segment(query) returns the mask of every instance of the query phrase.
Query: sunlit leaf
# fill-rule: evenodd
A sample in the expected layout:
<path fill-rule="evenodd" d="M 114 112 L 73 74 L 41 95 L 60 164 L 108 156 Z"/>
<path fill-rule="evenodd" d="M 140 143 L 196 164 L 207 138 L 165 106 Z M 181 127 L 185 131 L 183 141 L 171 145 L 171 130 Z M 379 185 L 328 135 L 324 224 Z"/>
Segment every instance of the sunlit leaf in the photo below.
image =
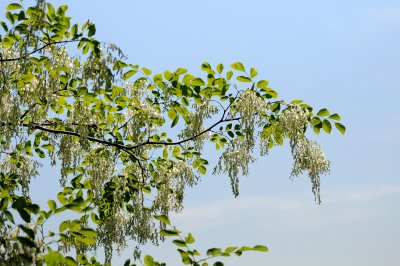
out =
<path fill-rule="evenodd" d="M 231 63 L 231 67 L 236 70 L 240 71 L 245 72 L 245 69 L 242 63 L 240 62 L 236 62 L 232 64 Z"/>
<path fill-rule="evenodd" d="M 167 225 L 170 225 L 171 223 L 169 219 L 166 215 L 155 215 L 154 218 Z"/>

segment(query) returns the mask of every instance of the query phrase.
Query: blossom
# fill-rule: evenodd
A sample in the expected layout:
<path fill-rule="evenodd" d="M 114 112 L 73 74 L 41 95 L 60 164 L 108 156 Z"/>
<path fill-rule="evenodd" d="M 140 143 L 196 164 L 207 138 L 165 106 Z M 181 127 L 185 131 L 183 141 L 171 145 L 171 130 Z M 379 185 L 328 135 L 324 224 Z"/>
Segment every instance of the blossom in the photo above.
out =
<path fill-rule="evenodd" d="M 329 173 L 330 169 L 330 161 L 326 159 L 324 154 L 320 146 L 317 142 L 307 139 L 303 139 L 298 142 L 292 147 L 292 152 L 294 163 L 292 170 L 291 177 L 300 175 L 303 171 L 307 171 L 312 183 L 312 190 L 317 201 L 320 203 L 320 175 L 322 174 Z"/>
<path fill-rule="evenodd" d="M 289 108 L 285 109 L 279 117 L 278 126 L 283 133 L 288 137 L 294 140 L 303 134 L 306 127 L 308 123 L 309 114 L 308 110 L 299 106 L 290 106 Z"/>
<path fill-rule="evenodd" d="M 214 169 L 213 174 L 220 173 L 226 173 L 230 177 L 232 190 L 235 197 L 239 195 L 239 175 L 240 173 L 245 176 L 249 174 L 249 165 L 255 161 L 248 148 L 244 140 L 237 138 L 230 143 L 228 147 L 223 153 L 219 159 L 217 165 Z"/>

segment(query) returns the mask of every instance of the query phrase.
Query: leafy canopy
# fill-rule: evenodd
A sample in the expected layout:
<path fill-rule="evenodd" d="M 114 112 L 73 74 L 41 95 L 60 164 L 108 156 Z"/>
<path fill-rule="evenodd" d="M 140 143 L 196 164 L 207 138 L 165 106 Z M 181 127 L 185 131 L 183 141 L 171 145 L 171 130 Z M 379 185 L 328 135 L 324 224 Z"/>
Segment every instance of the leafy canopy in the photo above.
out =
<path fill-rule="evenodd" d="M 317 135 L 321 129 L 329 134 L 333 125 L 343 134 L 346 128 L 338 122 L 341 117 L 325 108 L 315 112 L 313 108 L 299 100 L 288 102 L 279 99 L 276 91 L 270 87 L 267 80 L 259 79 L 257 70 L 236 62 L 227 67 L 220 63 L 214 67 L 205 61 L 201 66 L 204 75 L 200 77 L 190 74 L 185 68 L 153 74 L 151 69 L 128 63 L 120 49 L 114 45 L 101 42 L 94 38 L 96 26 L 88 20 L 84 25 L 72 24 L 65 5 L 57 7 L 39 0 L 35 6 L 25 7 L 20 2 L 7 5 L 0 41 L 0 263 L 22 263 L 82 265 L 99 265 L 95 258 L 89 260 L 86 254 L 100 247 L 104 248 L 106 261 L 110 263 L 114 248 L 125 248 L 127 239 L 132 239 L 140 245 L 149 242 L 156 244 L 167 236 L 180 236 L 174 240 L 185 264 L 206 265 L 205 259 L 195 260 L 200 253 L 187 247 L 195 241 L 191 234 L 184 238 L 170 225 L 167 214 L 182 210 L 185 187 L 195 185 L 210 167 L 202 148 L 205 143 L 214 146 L 221 156 L 212 172 L 230 177 L 233 195 L 239 196 L 239 176 L 248 174 L 256 153 L 266 156 L 271 149 L 289 141 L 294 161 L 291 177 L 307 172 L 310 178 L 316 201 L 320 202 L 319 187 L 321 174 L 329 172 L 329 163 L 318 144 L 305 136 L 311 127 Z M 49 194 L 48 206 L 39 206 L 30 198 L 29 185 L 43 163 L 60 166 L 60 182 L 62 189 L 57 195 Z M 247 250 L 267 251 L 264 246 L 207 250 L 207 257 L 238 255 Z M 75 213 L 64 217 L 56 232 L 46 232 L 46 221 L 64 212 Z M 147 255 L 144 259 L 145 265 L 160 265 Z M 66 256 L 71 249 L 74 255 Z"/>

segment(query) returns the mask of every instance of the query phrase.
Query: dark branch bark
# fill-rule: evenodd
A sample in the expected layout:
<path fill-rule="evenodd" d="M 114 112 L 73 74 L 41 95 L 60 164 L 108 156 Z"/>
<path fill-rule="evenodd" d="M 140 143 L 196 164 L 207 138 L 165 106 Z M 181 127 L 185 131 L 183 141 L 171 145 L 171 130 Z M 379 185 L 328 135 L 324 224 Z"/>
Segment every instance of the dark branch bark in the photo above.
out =
<path fill-rule="evenodd" d="M 32 51 L 26 55 L 19 57 L 15 58 L 11 58 L 7 59 L 0 58 L 0 62 L 6 62 L 17 61 L 26 58 L 31 55 L 36 53 L 52 45 L 65 43 L 76 42 L 81 40 L 70 40 L 68 41 L 57 41 L 49 43 L 46 44 L 41 47 L 38 48 Z"/>
<path fill-rule="evenodd" d="M 189 138 L 174 142 L 158 142 L 148 141 L 132 146 L 124 145 L 102 139 L 97 138 L 89 136 L 87 136 L 87 140 L 94 142 L 109 146 L 115 147 L 125 151 L 132 155 L 129 151 L 148 145 L 164 145 L 168 146 L 175 145 L 179 145 L 186 142 L 191 141 L 200 136 L 206 133 L 211 131 L 213 128 L 222 123 L 233 121 L 237 121 L 241 119 L 241 118 L 224 119 L 224 115 L 221 119 L 208 128 L 201 132 Z M 51 133 L 59 134 L 68 135 L 79 137 L 81 137 L 81 134 L 77 132 L 53 129 L 46 127 L 42 125 L 28 124 L 22 124 L 22 126 L 28 128 L 32 128 L 43 131 Z M 6 126 L 6 123 L 0 123 L 0 126 Z"/>
<path fill-rule="evenodd" d="M 163 145 L 168 146 L 175 145 L 179 145 L 186 142 L 193 140 L 208 132 L 210 132 L 213 128 L 222 123 L 240 120 L 240 118 L 233 118 L 231 119 L 222 119 L 218 121 L 208 128 L 201 132 L 189 138 L 182 140 L 174 142 L 157 142 L 149 141 L 142 143 L 136 145 L 131 147 L 128 147 L 129 150 L 135 149 L 146 145 Z"/>

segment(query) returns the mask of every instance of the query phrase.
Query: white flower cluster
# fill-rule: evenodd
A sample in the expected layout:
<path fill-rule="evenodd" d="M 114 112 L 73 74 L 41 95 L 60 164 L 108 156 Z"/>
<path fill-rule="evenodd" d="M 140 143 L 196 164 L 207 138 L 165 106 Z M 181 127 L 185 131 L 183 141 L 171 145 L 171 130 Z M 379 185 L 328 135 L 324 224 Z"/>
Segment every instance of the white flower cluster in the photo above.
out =
<path fill-rule="evenodd" d="M 99 148 L 95 148 L 88 153 L 85 158 L 82 164 L 84 166 L 87 168 L 87 172 L 90 177 L 92 187 L 95 193 L 95 197 L 97 201 L 100 199 L 104 184 L 106 181 L 110 180 L 115 170 L 115 165 L 110 151 L 106 148 L 101 147 Z"/>
<path fill-rule="evenodd" d="M 4 227 L 0 227 L 0 254 L 2 255 L 0 258 L 0 263 L 10 262 L 13 266 L 17 261 L 20 263 L 23 263 L 17 259 L 21 256 L 32 259 L 34 265 L 37 262 L 42 260 L 44 255 L 41 251 L 45 249 L 45 244 L 43 239 L 39 237 L 36 237 L 35 242 L 37 248 L 26 246 L 28 245 L 23 245 L 16 239 L 20 234 L 20 228 L 18 227 L 2 226 Z M 31 224 L 26 224 L 25 226 L 31 229 L 36 233 L 37 229 L 38 229 L 37 225 Z"/>
<path fill-rule="evenodd" d="M 252 150 L 255 144 L 255 137 L 254 135 L 255 127 L 261 123 L 262 121 L 261 117 L 266 113 L 267 105 L 263 98 L 257 96 L 256 92 L 252 90 L 248 89 L 241 93 L 237 101 L 232 105 L 230 114 L 231 118 L 235 118 L 238 113 L 240 117 L 239 122 L 245 133 L 245 140 L 248 151 Z"/>
<path fill-rule="evenodd" d="M 139 103 L 139 106 L 136 106 L 134 110 L 128 110 L 128 117 L 129 121 L 128 126 L 128 131 L 131 136 L 135 139 L 139 137 L 143 128 L 145 129 L 144 135 L 148 135 L 151 131 L 152 132 L 156 131 L 157 127 L 153 122 L 153 120 L 157 120 L 162 119 L 162 117 L 157 110 L 150 105 L 146 103 Z"/>
<path fill-rule="evenodd" d="M 73 110 L 72 110 L 69 118 L 67 119 L 66 124 L 75 127 L 77 132 L 80 134 L 79 142 L 80 142 L 82 148 L 86 150 L 90 147 L 90 143 L 87 137 L 89 133 L 89 128 L 90 126 L 98 124 L 98 119 L 95 112 L 85 103 L 81 101 L 77 101 L 73 106 Z"/>
<path fill-rule="evenodd" d="M 154 121 L 158 121 L 163 119 L 158 110 L 144 100 L 145 96 L 147 96 L 146 88 L 148 84 L 145 79 L 139 79 L 133 83 L 129 82 L 126 85 L 127 96 L 132 100 L 133 108 L 129 109 L 127 114 L 128 126 L 128 134 L 132 137 L 134 141 L 139 141 L 139 136 L 143 133 L 142 135 L 146 135 L 157 130 L 157 127 L 154 123 Z M 144 130 L 144 132 L 141 131 Z"/>
<path fill-rule="evenodd" d="M 209 102 L 205 102 L 202 104 L 193 106 L 194 111 L 188 115 L 189 122 L 184 130 L 183 129 L 179 135 L 179 139 L 187 139 L 196 136 L 207 128 L 204 125 L 204 121 L 209 118 L 218 113 L 218 108 L 214 106 L 209 104 Z M 193 139 L 194 146 L 197 151 L 201 150 L 203 145 L 204 141 L 208 139 L 210 134 L 207 132 Z"/>
<path fill-rule="evenodd" d="M 230 143 L 228 148 L 224 151 L 219 159 L 218 163 L 214 169 L 213 175 L 214 174 L 226 173 L 230 177 L 232 190 L 235 197 L 239 195 L 239 174 L 247 176 L 249 172 L 249 165 L 256 160 L 252 157 L 245 141 L 241 140 L 237 138 Z"/>
<path fill-rule="evenodd" d="M 184 161 L 180 161 L 176 162 L 169 161 L 164 164 L 159 164 L 154 174 L 153 178 L 156 183 L 160 184 L 157 191 L 157 194 L 153 202 L 153 206 L 151 207 L 155 210 L 159 210 L 161 213 L 167 213 L 171 211 L 181 211 L 183 207 L 182 203 L 184 195 L 184 190 L 187 185 L 191 186 L 197 183 L 197 177 L 191 168 Z"/>
<path fill-rule="evenodd" d="M 113 253 L 113 244 L 115 244 L 118 252 L 119 252 L 127 246 L 126 243 L 125 229 L 129 221 L 129 219 L 125 211 L 121 210 L 117 210 L 116 213 L 104 221 L 98 229 L 98 233 L 97 238 L 98 238 L 98 242 L 104 245 L 104 249 L 107 263 L 111 260 Z"/>
<path fill-rule="evenodd" d="M 309 111 L 306 109 L 299 106 L 291 106 L 283 111 L 281 115 L 279 116 L 279 120 L 278 125 L 280 129 L 285 135 L 291 139 L 296 139 L 303 134 L 306 127 L 308 123 L 309 115 Z"/>
<path fill-rule="evenodd" d="M 37 176 L 38 172 L 37 170 L 40 165 L 37 161 L 32 161 L 29 157 L 19 154 L 11 156 L 7 154 L 0 163 L 0 172 L 14 174 L 18 175 L 19 181 L 18 183 L 21 185 L 23 194 L 28 196 L 29 190 L 29 186 L 31 178 Z"/>
<path fill-rule="evenodd" d="M 60 181 L 62 185 L 65 185 L 70 168 L 76 168 L 80 162 L 80 160 L 83 150 L 82 152 L 81 146 L 79 142 L 79 138 L 75 137 L 76 136 L 63 135 L 59 142 L 59 146 L 57 155 L 61 161 L 61 177 Z"/>
<path fill-rule="evenodd" d="M 330 161 L 326 159 L 324 154 L 320 146 L 317 142 L 311 140 L 303 139 L 298 142 L 292 147 L 292 152 L 294 163 L 292 171 L 291 176 L 296 176 L 300 175 L 303 171 L 307 171 L 312 183 L 312 190 L 316 199 L 319 204 L 320 202 L 320 175 L 322 174 L 329 173 L 330 169 Z"/>
<path fill-rule="evenodd" d="M 231 110 L 231 117 L 234 117 L 238 114 L 245 120 L 244 123 L 245 124 L 255 121 L 250 119 L 256 114 L 260 115 L 265 113 L 267 104 L 261 97 L 257 96 L 256 92 L 250 89 L 247 89 L 241 93 L 236 102 L 232 105 Z"/>
<path fill-rule="evenodd" d="M 20 111 L 18 98 L 13 95 L 12 94 L 7 88 L 5 88 L 0 90 L 0 123 L 10 125 L 8 124 L 14 125 L 16 124 L 18 120 L 21 115 L 21 111 Z"/>
<path fill-rule="evenodd" d="M 126 247 L 126 239 L 129 237 L 140 245 L 144 244 L 150 241 L 155 244 L 158 244 L 158 234 L 155 223 L 152 218 L 152 210 L 139 203 L 137 204 L 132 204 L 132 213 L 128 214 L 122 210 L 116 210 L 114 215 L 111 216 L 99 226 L 97 238 L 100 245 L 104 246 L 106 263 L 112 259 L 114 243 L 118 252 L 119 252 Z"/>
<path fill-rule="evenodd" d="M 52 58 L 52 67 L 56 68 L 59 67 L 63 66 L 67 67 L 68 71 L 70 75 L 76 72 L 77 70 L 74 63 L 74 59 L 70 57 L 65 47 L 61 47 L 54 45 L 52 45 L 45 48 L 44 51 L 50 54 L 49 57 Z"/>
<path fill-rule="evenodd" d="M 0 64 L 0 68 L 2 73 L 6 78 L 9 74 L 14 73 L 19 73 L 21 68 L 20 62 L 17 60 L 13 61 L 3 62 L 4 63 Z M 0 58 L 5 59 L 11 59 L 20 57 L 20 55 L 15 49 L 11 48 L 5 48 L 0 45 Z"/>
<path fill-rule="evenodd" d="M 37 78 L 33 78 L 30 82 L 26 83 L 23 87 L 19 88 L 20 93 L 24 94 L 28 94 L 27 96 L 31 95 L 30 96 L 29 98 L 32 98 L 32 94 L 36 92 L 37 88 L 39 85 L 39 80 Z"/>

